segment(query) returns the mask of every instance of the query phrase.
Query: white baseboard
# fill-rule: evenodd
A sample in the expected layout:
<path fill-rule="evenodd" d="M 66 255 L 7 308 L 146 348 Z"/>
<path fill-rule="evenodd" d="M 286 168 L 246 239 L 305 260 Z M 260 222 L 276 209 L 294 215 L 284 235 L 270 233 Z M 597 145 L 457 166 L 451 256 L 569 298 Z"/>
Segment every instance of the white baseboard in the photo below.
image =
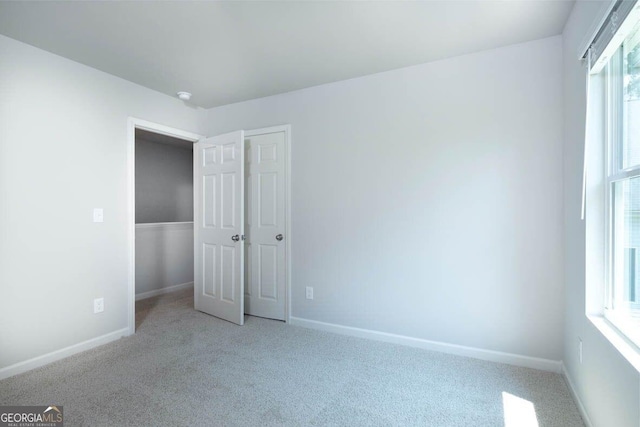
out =
<path fill-rule="evenodd" d="M 137 301 L 169 293 L 178 291 L 189 288 L 194 286 L 194 282 L 186 282 L 188 283 L 179 284 L 166 287 L 161 289 L 145 292 L 138 294 L 136 294 L 135 299 Z"/>
<path fill-rule="evenodd" d="M 40 356 L 0 369 L 0 380 L 37 368 L 87 350 L 104 345 L 128 335 L 129 329 L 124 328 L 68 347 Z"/>
<path fill-rule="evenodd" d="M 578 395 L 573 383 L 563 363 L 561 365 L 562 374 L 568 386 L 570 392 L 576 404 L 584 422 L 586 427 L 592 427 L 593 425 L 579 396 Z"/>
<path fill-rule="evenodd" d="M 309 328 L 357 337 L 398 344 L 451 354 L 518 366 L 559 373 L 561 372 L 561 361 L 538 358 L 514 354 L 457 345 L 382 332 L 328 323 L 294 317 L 290 317 L 290 324 Z"/>

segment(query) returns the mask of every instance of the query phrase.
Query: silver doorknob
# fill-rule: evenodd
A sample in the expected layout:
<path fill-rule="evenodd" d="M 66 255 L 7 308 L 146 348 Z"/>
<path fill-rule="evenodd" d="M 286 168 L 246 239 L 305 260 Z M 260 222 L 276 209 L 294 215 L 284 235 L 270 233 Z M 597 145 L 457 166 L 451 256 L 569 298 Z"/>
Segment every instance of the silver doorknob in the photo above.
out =
<path fill-rule="evenodd" d="M 232 236 L 231 238 L 234 242 L 238 242 L 240 238 L 239 235 L 235 234 L 237 235 Z"/>
<path fill-rule="evenodd" d="M 275 236 L 276 240 L 281 241 L 283 240 L 283 235 L 281 234 L 279 234 Z"/>

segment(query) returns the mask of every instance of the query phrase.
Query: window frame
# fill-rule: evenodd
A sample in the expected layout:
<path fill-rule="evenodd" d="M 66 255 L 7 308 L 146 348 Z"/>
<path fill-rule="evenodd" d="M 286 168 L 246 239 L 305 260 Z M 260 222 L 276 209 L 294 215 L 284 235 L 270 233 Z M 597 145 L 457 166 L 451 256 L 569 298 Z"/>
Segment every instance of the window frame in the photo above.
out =
<path fill-rule="evenodd" d="M 640 350 L 640 304 L 629 303 L 626 307 L 619 307 L 623 303 L 617 293 L 622 285 L 615 282 L 623 279 L 616 276 L 615 272 L 623 269 L 624 261 L 624 255 L 616 258 L 615 249 L 616 239 L 622 236 L 616 236 L 616 218 L 623 200 L 616 201 L 616 184 L 636 178 L 640 180 L 640 163 L 624 168 L 623 156 L 626 127 L 625 120 L 627 107 L 624 98 L 624 41 L 616 50 L 601 72 L 604 73 L 604 115 L 603 119 L 604 135 L 604 203 L 605 209 L 604 270 L 605 274 L 603 312 L 604 318 L 623 334 L 636 348 Z M 623 263 L 616 267 L 615 263 Z"/>

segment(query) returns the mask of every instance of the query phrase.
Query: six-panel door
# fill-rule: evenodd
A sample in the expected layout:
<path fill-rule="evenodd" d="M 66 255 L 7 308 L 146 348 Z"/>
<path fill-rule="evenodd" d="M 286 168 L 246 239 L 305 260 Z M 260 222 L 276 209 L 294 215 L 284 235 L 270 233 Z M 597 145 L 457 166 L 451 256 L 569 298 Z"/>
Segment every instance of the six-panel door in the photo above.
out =
<path fill-rule="evenodd" d="M 282 131 L 250 136 L 245 139 L 246 179 L 247 185 L 245 197 L 247 208 L 245 230 L 247 237 L 245 249 L 245 306 L 246 314 L 281 320 L 285 320 L 285 289 L 286 285 L 285 268 L 286 229 L 285 220 L 285 132 Z"/>
<path fill-rule="evenodd" d="M 194 248 L 195 262 L 194 297 L 196 309 L 240 325 L 244 324 L 244 243 L 241 237 L 244 232 L 244 131 L 239 131 L 201 140 L 196 143 L 194 149 Z"/>

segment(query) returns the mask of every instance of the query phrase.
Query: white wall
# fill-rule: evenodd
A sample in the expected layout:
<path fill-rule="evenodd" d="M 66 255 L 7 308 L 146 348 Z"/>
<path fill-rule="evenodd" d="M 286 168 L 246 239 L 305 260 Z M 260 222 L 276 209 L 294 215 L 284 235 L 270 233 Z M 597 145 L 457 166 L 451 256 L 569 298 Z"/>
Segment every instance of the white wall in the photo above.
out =
<path fill-rule="evenodd" d="M 562 39 L 555 37 L 326 85 L 209 110 L 208 135 L 288 123 L 292 124 L 292 255 L 293 316 L 320 321 L 553 360 L 561 360 L 563 315 L 562 248 Z M 315 300 L 305 300 L 305 286 L 315 287 Z"/>
<path fill-rule="evenodd" d="M 136 178 L 135 182 L 136 190 L 136 223 L 177 222 L 193 221 L 193 152 L 191 144 L 182 147 L 161 143 L 146 141 L 140 138 L 136 138 L 135 170 Z"/>
<path fill-rule="evenodd" d="M 585 121 L 585 67 L 577 59 L 579 46 L 587 36 L 593 23 L 602 11 L 602 2 L 577 1 L 563 33 L 564 54 L 564 191 L 565 281 L 566 285 L 564 353 L 563 360 L 568 374 L 591 422 L 596 426 L 637 427 L 640 423 L 640 411 L 639 378 L 637 371 L 626 362 L 585 316 L 585 223 L 580 220 L 583 148 Z M 578 344 L 580 337 L 583 342 L 583 364 L 578 361 Z"/>
<path fill-rule="evenodd" d="M 162 223 L 158 224 L 136 224 L 136 277 L 135 290 L 136 296 L 152 296 L 160 291 L 169 287 L 190 283 L 194 281 L 193 223 Z"/>
<path fill-rule="evenodd" d="M 180 101 L 0 35 L 0 214 L 0 369 L 19 362 L 125 328 L 127 324 L 128 243 L 127 118 L 132 116 L 201 134 L 201 110 L 190 108 Z M 92 223 L 93 207 L 104 207 L 105 223 Z M 104 296 L 105 312 L 93 315 L 93 300 Z"/>

